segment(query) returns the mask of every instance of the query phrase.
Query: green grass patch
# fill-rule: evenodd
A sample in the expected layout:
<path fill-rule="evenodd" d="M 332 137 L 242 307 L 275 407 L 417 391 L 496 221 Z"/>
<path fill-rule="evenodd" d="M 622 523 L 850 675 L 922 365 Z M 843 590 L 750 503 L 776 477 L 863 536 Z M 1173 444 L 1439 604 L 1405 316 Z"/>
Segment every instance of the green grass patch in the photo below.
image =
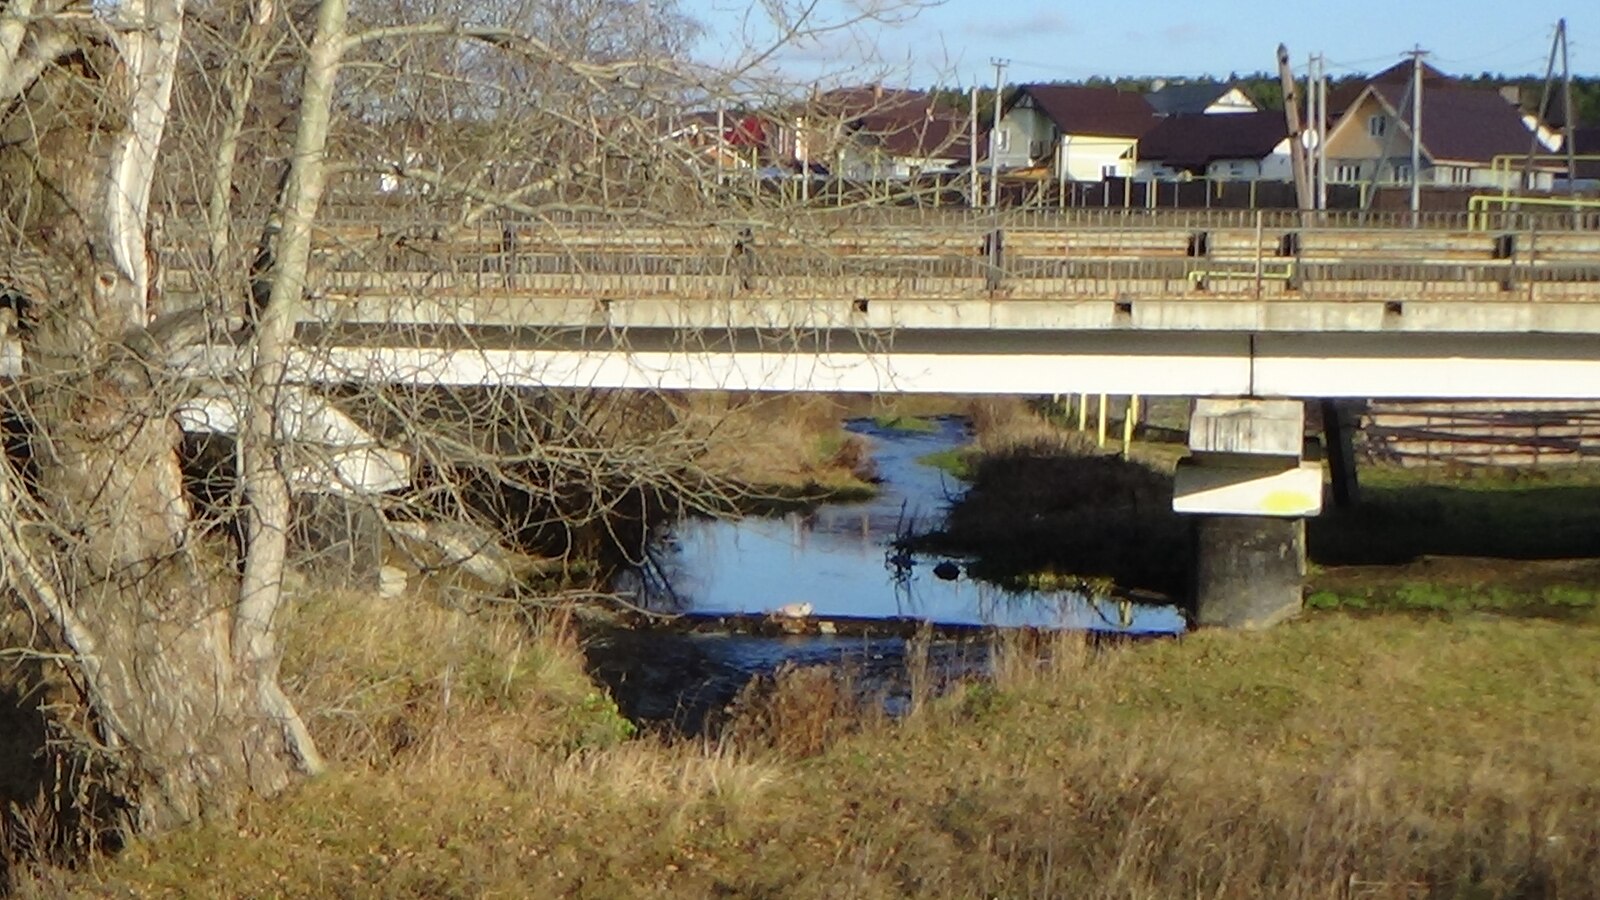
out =
<path fill-rule="evenodd" d="M 961 448 L 951 448 L 926 454 L 916 459 L 919 464 L 935 468 L 962 480 L 967 480 L 971 474 L 971 464 L 975 452 L 970 448 Z"/>
<path fill-rule="evenodd" d="M 931 433 L 937 429 L 936 423 L 930 418 L 894 414 L 896 415 L 881 415 L 873 417 L 873 422 L 877 427 L 888 430 L 916 433 Z"/>
<path fill-rule="evenodd" d="M 1441 613 L 1446 614 L 1480 613 L 1579 620 L 1593 619 L 1600 611 L 1600 589 L 1572 584 L 1553 584 L 1529 588 L 1494 585 L 1463 586 L 1444 583 L 1407 581 L 1396 584 L 1347 587 L 1341 590 L 1314 590 L 1306 599 L 1307 607 L 1314 610 L 1339 610 L 1365 612 Z"/>

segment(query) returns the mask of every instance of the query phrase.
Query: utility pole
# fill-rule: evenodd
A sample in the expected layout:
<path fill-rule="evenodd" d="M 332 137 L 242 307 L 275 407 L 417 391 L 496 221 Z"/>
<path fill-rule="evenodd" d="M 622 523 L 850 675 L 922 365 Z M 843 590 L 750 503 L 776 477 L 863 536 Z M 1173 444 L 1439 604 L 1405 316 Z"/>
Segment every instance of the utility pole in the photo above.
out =
<path fill-rule="evenodd" d="M 1557 37 L 1560 43 L 1563 74 L 1563 137 L 1562 144 L 1566 151 L 1568 165 L 1567 180 L 1570 195 L 1576 197 L 1576 148 L 1574 143 L 1575 131 L 1575 112 L 1572 91 L 1572 78 L 1568 52 L 1568 40 L 1565 18 L 1558 20 Z M 1579 218 L 1578 209 L 1574 208 L 1575 219 Z"/>
<path fill-rule="evenodd" d="M 1410 53 L 1413 63 L 1411 142 L 1411 175 L 1410 206 L 1413 228 L 1419 224 L 1420 214 L 1420 180 L 1423 85 L 1423 58 L 1428 54 L 1417 45 Z"/>
<path fill-rule="evenodd" d="M 1307 118 L 1305 134 L 1308 154 L 1308 166 L 1313 197 L 1312 208 L 1318 210 L 1323 208 L 1322 199 L 1323 195 L 1322 186 L 1324 175 L 1321 167 L 1319 150 L 1323 139 L 1323 131 L 1320 125 L 1322 118 L 1320 111 L 1321 96 L 1318 69 L 1320 55 L 1311 53 L 1307 62 L 1306 90 Z"/>
<path fill-rule="evenodd" d="M 719 99 L 718 103 L 715 145 L 716 155 L 716 182 L 719 187 L 724 183 L 725 169 L 727 165 L 727 156 L 729 152 L 725 120 L 726 116 L 725 100 Z"/>
<path fill-rule="evenodd" d="M 1300 116 L 1298 89 L 1291 65 L 1289 50 L 1283 43 L 1278 46 L 1278 66 L 1284 98 L 1284 105 L 1296 191 L 1297 205 L 1300 210 L 1309 210 L 1312 205 L 1312 195 Z"/>
<path fill-rule="evenodd" d="M 991 185 L 989 206 L 993 208 L 998 206 L 999 183 L 998 172 L 999 132 L 1002 106 L 1003 78 L 1004 69 L 1009 65 L 1009 60 L 996 57 L 990 60 L 995 69 L 995 78 L 994 115 L 990 133 L 990 171 Z"/>
<path fill-rule="evenodd" d="M 1328 84 L 1325 55 L 1318 53 L 1315 57 L 1315 67 L 1312 94 L 1315 99 L 1316 114 L 1313 120 L 1317 136 L 1313 160 L 1317 196 L 1315 205 L 1318 210 L 1326 210 L 1328 198 L 1327 141 L 1329 113 L 1328 106 Z"/>
<path fill-rule="evenodd" d="M 1550 111 L 1549 106 L 1554 85 L 1556 61 L 1564 44 L 1565 20 L 1558 20 L 1557 30 L 1551 42 L 1543 88 L 1535 116 L 1534 126 L 1531 130 L 1528 155 L 1524 157 L 1519 189 L 1530 190 L 1534 187 L 1533 173 L 1535 157 L 1545 150 L 1540 139 L 1539 130 L 1548 119 Z M 1511 188 L 1509 181 L 1503 186 L 1503 191 L 1509 193 Z"/>
<path fill-rule="evenodd" d="M 970 95 L 969 150 L 969 175 L 970 179 L 969 206 L 973 209 L 979 208 L 982 204 L 981 184 L 978 163 L 979 121 L 978 81 L 974 75 Z"/>

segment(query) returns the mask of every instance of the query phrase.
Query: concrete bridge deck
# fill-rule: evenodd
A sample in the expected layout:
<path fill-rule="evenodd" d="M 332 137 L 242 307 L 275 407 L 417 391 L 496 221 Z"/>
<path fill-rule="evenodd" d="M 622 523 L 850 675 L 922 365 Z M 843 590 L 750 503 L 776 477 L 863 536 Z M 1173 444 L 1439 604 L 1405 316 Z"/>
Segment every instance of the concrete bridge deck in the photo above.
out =
<path fill-rule="evenodd" d="M 1600 398 L 1600 224 L 1566 216 L 1500 214 L 1482 231 L 1448 216 L 1406 228 L 1390 216 L 1365 225 L 1349 214 L 1120 212 L 1061 216 L 905 213 L 798 215 L 780 222 L 520 221 L 396 225 L 351 221 L 325 223 L 316 234 L 317 271 L 303 314 L 300 377 L 310 380 L 686 389 L 1036 393 L 1076 391 L 1214 396 Z M 165 254 L 167 290 L 204 296 L 209 288 L 180 231 Z M 208 365 L 229 365 L 220 349 Z"/>

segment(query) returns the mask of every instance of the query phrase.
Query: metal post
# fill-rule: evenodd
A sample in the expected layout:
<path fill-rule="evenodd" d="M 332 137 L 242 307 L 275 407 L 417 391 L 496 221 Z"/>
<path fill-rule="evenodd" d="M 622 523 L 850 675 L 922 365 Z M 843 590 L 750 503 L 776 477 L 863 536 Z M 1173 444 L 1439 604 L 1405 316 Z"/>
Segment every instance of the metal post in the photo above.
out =
<path fill-rule="evenodd" d="M 1124 416 L 1122 432 L 1122 456 L 1125 460 L 1129 456 L 1139 409 L 1139 400 L 1138 395 L 1130 395 Z"/>
<path fill-rule="evenodd" d="M 1106 394 L 1102 393 L 1098 395 L 1098 418 L 1097 447 L 1104 449 L 1107 438 L 1107 403 L 1108 399 Z"/>
<path fill-rule="evenodd" d="M 1260 300 L 1262 295 L 1263 281 L 1263 250 L 1262 246 L 1263 236 L 1263 217 L 1261 209 L 1256 209 L 1254 213 L 1255 219 L 1255 269 L 1254 273 L 1255 279 L 1255 299 Z"/>
<path fill-rule="evenodd" d="M 1080 393 L 1078 397 L 1078 416 L 1077 429 L 1080 433 L 1086 431 L 1087 427 L 1088 393 Z"/>

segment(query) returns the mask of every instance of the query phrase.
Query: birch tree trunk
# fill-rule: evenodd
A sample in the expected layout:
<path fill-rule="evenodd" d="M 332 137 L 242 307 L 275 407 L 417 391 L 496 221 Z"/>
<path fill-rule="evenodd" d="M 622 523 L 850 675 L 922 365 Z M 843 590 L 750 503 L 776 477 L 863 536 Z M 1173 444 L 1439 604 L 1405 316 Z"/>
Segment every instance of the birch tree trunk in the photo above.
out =
<path fill-rule="evenodd" d="M 26 173 L 63 195 L 25 216 L 5 280 L 26 290 L 37 307 L 38 327 L 25 343 L 27 402 L 34 424 L 32 484 L 6 462 L 0 501 L 0 549 L 5 577 L 71 653 L 92 731 L 111 756 L 115 791 L 128 801 L 134 830 L 157 830 L 232 810 L 246 794 L 272 795 L 287 786 L 296 771 L 314 772 L 322 765 L 305 727 L 278 685 L 274 630 L 279 605 L 289 493 L 272 454 L 273 389 L 281 380 L 294 304 L 266 323 L 255 370 L 246 457 L 252 502 L 250 552 L 242 584 L 225 565 L 208 564 L 191 539 L 191 515 L 183 484 L 174 409 L 183 394 L 162 367 L 159 322 L 147 326 L 151 291 L 146 239 L 152 183 L 158 168 L 183 29 L 184 0 L 127 0 L 107 18 L 115 28 L 115 66 L 102 76 L 103 105 L 118 111 L 84 127 L 33 135 L 38 163 Z M 308 95 L 321 91 L 322 119 L 308 128 L 293 166 L 290 227 L 307 234 L 320 190 L 320 146 L 325 142 L 330 66 L 314 62 L 307 75 Z M 343 0 L 328 0 L 323 18 L 334 33 L 316 40 L 323 59 L 342 42 Z M 304 246 L 273 295 L 297 299 L 304 277 Z"/>

